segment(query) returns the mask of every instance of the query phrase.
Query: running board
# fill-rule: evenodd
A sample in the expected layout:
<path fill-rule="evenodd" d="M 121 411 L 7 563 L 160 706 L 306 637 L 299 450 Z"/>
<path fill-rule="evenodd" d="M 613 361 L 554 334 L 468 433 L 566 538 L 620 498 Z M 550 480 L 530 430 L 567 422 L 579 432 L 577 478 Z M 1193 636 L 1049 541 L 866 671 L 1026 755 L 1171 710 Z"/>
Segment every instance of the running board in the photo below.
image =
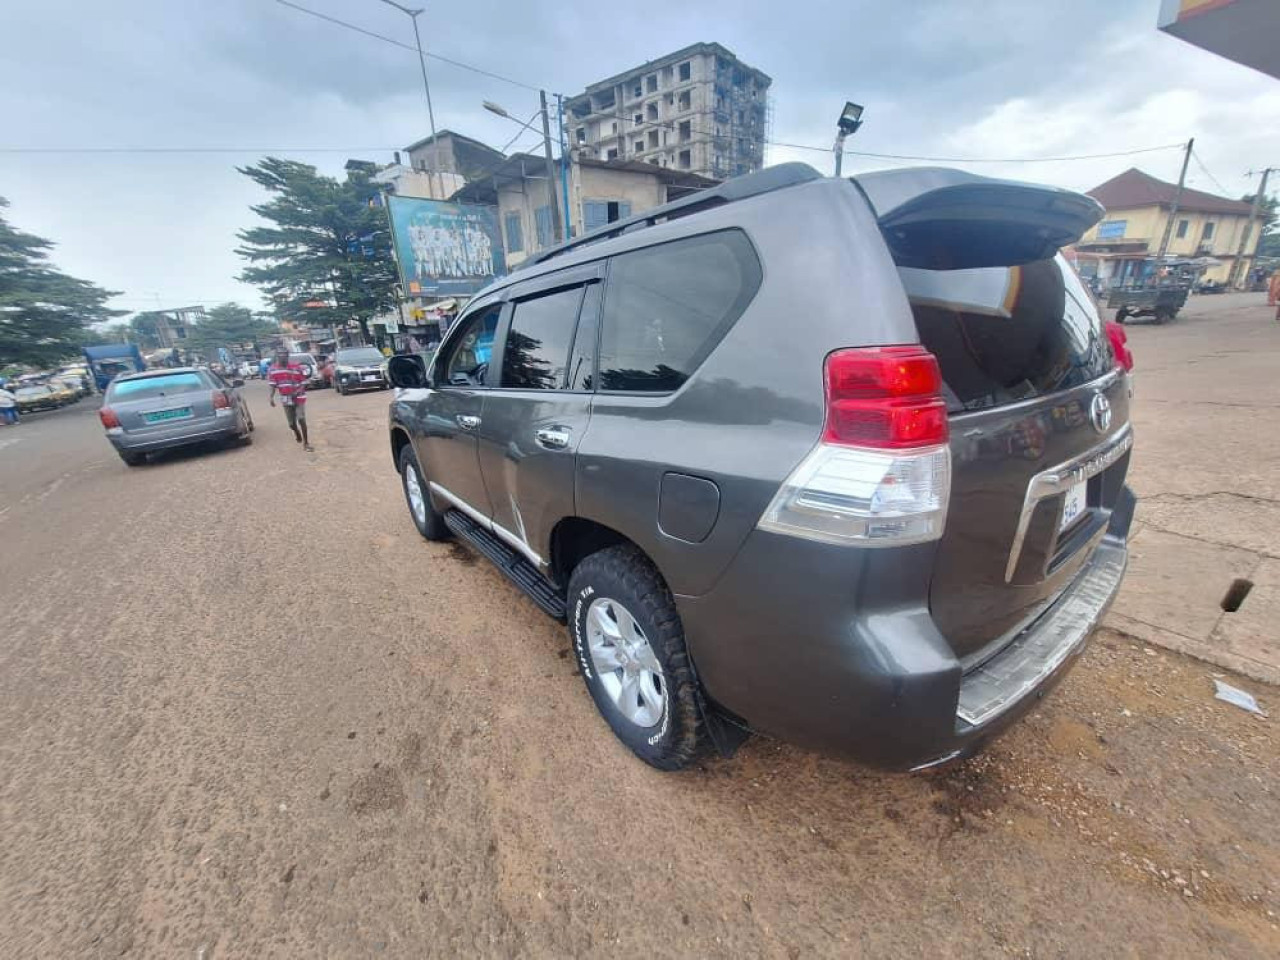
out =
<path fill-rule="evenodd" d="M 566 618 L 566 605 L 562 593 L 527 559 L 473 519 L 456 509 L 444 513 L 443 520 L 448 528 L 489 560 L 510 580 L 523 591 L 542 609 L 554 618 L 563 622 Z"/>

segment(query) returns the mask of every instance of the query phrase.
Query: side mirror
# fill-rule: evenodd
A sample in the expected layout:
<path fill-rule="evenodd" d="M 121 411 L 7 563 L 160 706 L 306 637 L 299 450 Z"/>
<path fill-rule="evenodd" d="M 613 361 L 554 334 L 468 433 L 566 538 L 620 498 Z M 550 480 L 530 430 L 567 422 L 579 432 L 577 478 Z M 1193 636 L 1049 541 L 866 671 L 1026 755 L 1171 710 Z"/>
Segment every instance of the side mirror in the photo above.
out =
<path fill-rule="evenodd" d="M 231 384 L 233 388 L 239 388 L 245 386 L 245 380 L 238 378 L 233 379 Z"/>
<path fill-rule="evenodd" d="M 399 388 L 425 388 L 429 386 L 425 363 L 421 357 L 414 355 L 397 355 L 389 359 L 387 366 L 387 375 L 392 385 Z"/>

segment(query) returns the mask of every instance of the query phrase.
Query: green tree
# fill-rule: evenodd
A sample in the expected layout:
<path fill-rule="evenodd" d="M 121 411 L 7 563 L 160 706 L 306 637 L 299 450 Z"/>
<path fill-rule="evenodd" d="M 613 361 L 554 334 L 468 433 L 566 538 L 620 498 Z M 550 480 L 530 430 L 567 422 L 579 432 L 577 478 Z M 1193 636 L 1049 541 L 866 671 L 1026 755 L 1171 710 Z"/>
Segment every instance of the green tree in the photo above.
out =
<path fill-rule="evenodd" d="M 106 301 L 117 294 L 58 271 L 49 263 L 48 252 L 54 245 L 46 239 L 17 230 L 0 215 L 0 368 L 16 363 L 47 367 L 72 356 L 83 346 L 87 325 L 104 321 L 124 313 L 106 308 Z M 0 197 L 0 210 L 9 205 Z"/>
<path fill-rule="evenodd" d="M 1268 196 L 1263 198 L 1260 208 L 1263 224 L 1258 250 L 1258 255 L 1268 257 L 1280 257 L 1280 217 L 1277 216 L 1280 200 L 1275 197 Z M 1247 195 L 1241 198 L 1250 203 L 1254 200 L 1254 195 Z"/>
<path fill-rule="evenodd" d="M 344 325 L 354 318 L 368 340 L 370 319 L 395 308 L 396 272 L 385 210 L 377 201 L 381 191 L 366 171 L 352 170 L 344 181 L 320 175 L 313 166 L 269 156 L 255 165 L 237 169 L 271 193 L 271 199 L 250 209 L 271 224 L 240 231 L 238 254 L 249 261 L 240 278 L 261 286 L 275 304 L 280 319 L 316 325 Z"/>
<path fill-rule="evenodd" d="M 263 342 L 278 334 L 277 327 L 245 307 L 232 303 L 224 303 L 209 310 L 202 319 L 189 330 L 185 346 L 209 355 L 219 347 L 232 349 L 248 343 L 253 349 L 260 352 Z"/>
<path fill-rule="evenodd" d="M 129 319 L 128 324 L 130 330 L 129 341 L 139 345 L 140 349 L 146 351 L 159 349 L 162 345 L 158 331 L 160 326 L 164 323 L 166 318 L 161 311 L 145 311 L 137 314 Z"/>

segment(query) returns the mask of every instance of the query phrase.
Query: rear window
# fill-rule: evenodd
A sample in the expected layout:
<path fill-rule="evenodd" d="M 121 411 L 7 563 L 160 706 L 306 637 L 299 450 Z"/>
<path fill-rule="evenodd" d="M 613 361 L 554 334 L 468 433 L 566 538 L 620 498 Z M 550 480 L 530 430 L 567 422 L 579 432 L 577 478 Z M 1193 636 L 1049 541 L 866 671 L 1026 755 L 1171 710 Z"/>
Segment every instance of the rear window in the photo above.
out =
<path fill-rule="evenodd" d="M 1101 320 L 1091 298 L 1068 263 L 1060 256 L 1016 266 L 945 271 L 911 268 L 898 268 L 913 309 L 921 341 L 938 359 L 945 384 L 948 406 L 953 411 L 980 410 L 1033 399 L 1090 382 L 1108 372 L 1114 363 Z"/>
<path fill-rule="evenodd" d="M 113 382 L 109 389 L 109 400 L 140 400 L 204 390 L 209 390 L 210 386 L 198 372 L 185 372 L 151 377 Z"/>
<path fill-rule="evenodd" d="M 606 391 L 672 392 L 680 387 L 711 351 L 746 308 L 761 284 L 762 272 L 758 258 L 745 235 L 735 229 L 659 245 L 616 256 L 611 260 L 604 302 L 599 354 L 599 389 Z"/>

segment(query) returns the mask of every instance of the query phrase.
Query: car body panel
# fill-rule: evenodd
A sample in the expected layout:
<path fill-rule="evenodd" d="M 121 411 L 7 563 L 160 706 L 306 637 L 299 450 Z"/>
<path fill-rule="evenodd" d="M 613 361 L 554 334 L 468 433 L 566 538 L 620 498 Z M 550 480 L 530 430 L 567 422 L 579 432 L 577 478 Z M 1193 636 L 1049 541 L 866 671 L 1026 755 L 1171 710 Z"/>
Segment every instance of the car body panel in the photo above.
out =
<path fill-rule="evenodd" d="M 115 412 L 121 427 L 107 430 L 108 439 L 117 450 L 135 452 L 157 451 L 212 440 L 228 440 L 247 434 L 249 418 L 244 400 L 238 390 L 227 385 L 210 372 L 193 368 L 176 368 L 171 370 L 160 370 L 117 378 L 108 389 L 103 405 Z M 132 398 L 118 396 L 121 384 L 162 378 L 173 375 L 198 378 L 199 386 L 177 386 L 158 395 Z M 229 406 L 215 411 L 213 397 L 215 392 L 227 397 Z M 171 419 L 149 421 L 148 416 L 174 412 L 183 411 Z"/>

